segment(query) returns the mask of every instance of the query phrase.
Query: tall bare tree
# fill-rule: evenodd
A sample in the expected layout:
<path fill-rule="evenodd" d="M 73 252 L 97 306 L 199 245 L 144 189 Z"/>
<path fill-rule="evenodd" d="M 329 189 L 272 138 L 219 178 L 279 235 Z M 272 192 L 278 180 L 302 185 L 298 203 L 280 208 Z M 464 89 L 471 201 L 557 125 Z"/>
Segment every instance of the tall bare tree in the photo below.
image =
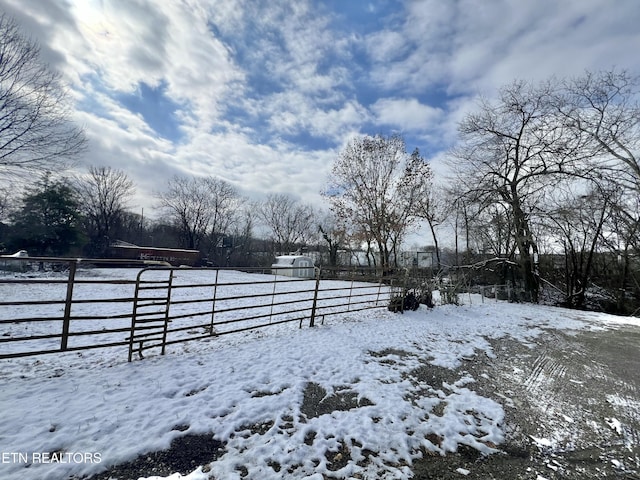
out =
<path fill-rule="evenodd" d="M 66 92 L 62 84 L 60 75 L 52 70 L 40 60 L 39 46 L 22 34 L 14 20 L 3 14 L 0 17 L 0 170 L 6 175 L 24 174 L 35 171 L 60 170 L 86 149 L 86 139 L 82 129 L 77 127 L 72 121 Z"/>
<path fill-rule="evenodd" d="M 209 193 L 210 225 L 208 237 L 210 243 L 209 260 L 218 265 L 226 264 L 228 251 L 231 246 L 226 243 L 231 235 L 235 234 L 239 227 L 243 237 L 243 241 L 249 241 L 252 225 L 252 217 L 244 211 L 246 201 L 232 185 L 222 179 L 211 177 L 207 182 Z M 239 226 L 239 222 L 244 226 Z"/>
<path fill-rule="evenodd" d="M 590 72 L 564 81 L 556 101 L 558 111 L 566 128 L 576 135 L 587 139 L 593 152 L 593 171 L 590 180 L 598 186 L 599 201 L 610 207 L 605 220 L 607 224 L 601 229 L 609 231 L 609 235 L 601 234 L 603 244 L 614 258 L 618 258 L 622 264 L 619 284 L 612 288 L 617 297 L 617 309 L 621 312 L 625 311 L 625 293 L 627 282 L 631 275 L 631 252 L 639 247 L 640 218 L 637 213 L 640 196 L 640 78 L 624 70 Z M 588 218 L 598 201 L 584 206 L 585 212 L 581 213 L 579 220 Z M 574 297 L 580 302 L 584 302 L 583 296 Z M 583 288 L 587 288 L 585 280 Z"/>
<path fill-rule="evenodd" d="M 157 194 L 160 204 L 160 208 L 164 210 L 180 232 L 182 248 L 199 249 L 203 246 L 203 240 L 209 238 L 214 247 L 218 244 L 218 240 L 228 233 L 228 229 L 234 216 L 240 197 L 235 188 L 223 180 L 215 177 L 186 177 L 176 176 L 169 180 L 166 190 Z"/>
<path fill-rule="evenodd" d="M 373 137 L 365 136 L 350 141 L 333 164 L 330 183 L 325 193 L 331 203 L 332 210 L 338 217 L 351 224 L 364 239 L 367 244 L 374 243 L 380 255 L 381 267 L 386 268 L 390 267 L 405 234 L 418 217 L 417 212 L 418 199 L 425 196 L 431 184 L 431 171 L 428 164 L 422 158 L 417 150 L 410 155 L 406 151 L 404 139 L 399 136 L 386 137 L 378 135 Z"/>
<path fill-rule="evenodd" d="M 125 172 L 109 167 L 100 167 L 90 166 L 88 175 L 76 179 L 76 189 L 81 202 L 81 209 L 86 222 L 86 227 L 90 240 L 90 255 L 104 256 L 110 244 L 120 232 L 128 202 L 135 193 L 133 181 L 129 179 Z"/>
<path fill-rule="evenodd" d="M 276 244 L 276 248 L 279 253 L 290 253 L 297 245 L 309 242 L 316 232 L 315 225 L 315 212 L 310 205 L 304 204 L 287 194 L 270 194 L 258 208 L 257 212 L 262 222 L 270 231 Z"/>
<path fill-rule="evenodd" d="M 568 131 L 565 123 L 558 117 L 555 102 L 558 85 L 554 80 L 534 85 L 519 80 L 501 89 L 497 102 L 482 101 L 478 112 L 467 115 L 459 126 L 463 144 L 453 152 L 456 159 L 457 180 L 464 192 L 465 201 L 474 202 L 482 208 L 499 203 L 506 207 L 516 245 L 525 288 L 535 302 L 538 298 L 539 279 L 535 260 L 538 254 L 538 244 L 532 228 L 531 218 L 547 191 L 568 175 L 584 174 L 582 162 L 593 154 L 584 135 Z"/>

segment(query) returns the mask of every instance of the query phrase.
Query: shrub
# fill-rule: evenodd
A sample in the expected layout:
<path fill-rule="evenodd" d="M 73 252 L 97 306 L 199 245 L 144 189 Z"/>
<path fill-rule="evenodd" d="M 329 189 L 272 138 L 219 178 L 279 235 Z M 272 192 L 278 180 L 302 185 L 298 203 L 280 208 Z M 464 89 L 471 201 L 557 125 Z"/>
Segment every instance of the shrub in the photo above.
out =
<path fill-rule="evenodd" d="M 388 309 L 393 312 L 398 312 L 402 313 L 406 310 L 410 310 L 414 311 L 418 309 L 420 302 L 417 296 L 412 292 L 408 292 L 403 295 L 397 295 L 391 298 L 390 303 L 389 301 Z"/>

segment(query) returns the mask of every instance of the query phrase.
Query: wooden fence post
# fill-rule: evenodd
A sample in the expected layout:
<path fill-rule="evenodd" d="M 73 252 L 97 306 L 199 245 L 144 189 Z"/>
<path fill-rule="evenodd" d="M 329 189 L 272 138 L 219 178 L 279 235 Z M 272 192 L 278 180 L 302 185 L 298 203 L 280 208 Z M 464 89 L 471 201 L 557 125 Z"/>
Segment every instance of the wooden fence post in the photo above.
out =
<path fill-rule="evenodd" d="M 77 263 L 76 259 L 69 262 L 69 270 L 65 303 L 65 307 L 63 321 L 61 344 L 60 351 L 67 351 L 68 338 L 70 327 L 70 322 L 73 293 Z"/>

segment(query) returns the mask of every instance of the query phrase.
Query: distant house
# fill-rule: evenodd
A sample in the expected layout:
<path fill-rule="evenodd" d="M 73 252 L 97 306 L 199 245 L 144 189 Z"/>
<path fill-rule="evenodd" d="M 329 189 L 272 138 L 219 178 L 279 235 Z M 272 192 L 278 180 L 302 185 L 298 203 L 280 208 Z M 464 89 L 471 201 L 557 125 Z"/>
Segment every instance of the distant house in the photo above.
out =
<path fill-rule="evenodd" d="M 201 261 L 201 256 L 200 251 L 196 250 L 139 246 L 125 242 L 117 241 L 109 246 L 109 258 L 140 260 L 149 260 L 166 262 L 174 266 L 186 265 L 191 266 L 199 265 Z"/>
<path fill-rule="evenodd" d="M 276 257 L 276 261 L 272 265 L 272 273 L 276 275 L 280 275 L 303 278 L 314 278 L 315 274 L 314 263 L 310 257 L 301 255 L 284 255 Z"/>

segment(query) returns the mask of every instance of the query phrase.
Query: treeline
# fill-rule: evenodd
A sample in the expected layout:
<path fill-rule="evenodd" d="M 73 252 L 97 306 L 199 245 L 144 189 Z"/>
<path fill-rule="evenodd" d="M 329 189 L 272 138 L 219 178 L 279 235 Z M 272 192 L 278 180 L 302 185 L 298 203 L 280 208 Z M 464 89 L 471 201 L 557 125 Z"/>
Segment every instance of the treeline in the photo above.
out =
<path fill-rule="evenodd" d="M 259 204 L 241 196 L 232 185 L 215 177 L 173 177 L 155 196 L 156 207 L 146 212 L 132 209 L 131 202 L 135 194 L 135 185 L 125 172 L 109 167 L 90 167 L 88 173 L 73 177 L 45 174 L 32 185 L 27 185 L 22 193 L 17 195 L 5 188 L 0 191 L 0 251 L 4 254 L 26 249 L 31 256 L 82 256 L 92 258 L 108 258 L 111 245 L 117 241 L 143 246 L 192 249 L 201 251 L 203 264 L 222 266 L 254 266 L 271 264 L 275 253 L 304 249 L 320 240 L 318 216 L 313 208 L 286 195 L 272 194 Z"/>
<path fill-rule="evenodd" d="M 525 291 L 534 302 L 542 295 L 560 294 L 563 304 L 574 308 L 597 307 L 628 313 L 638 313 L 640 304 L 639 266 L 640 238 L 640 117 L 638 78 L 623 71 L 604 71 L 567 79 L 553 78 L 539 84 L 517 81 L 502 88 L 496 100 L 482 100 L 476 111 L 466 116 L 459 125 L 460 142 L 450 155 L 454 172 L 440 217 L 453 218 L 457 245 L 462 245 L 472 254 L 504 259 L 515 268 Z"/>

